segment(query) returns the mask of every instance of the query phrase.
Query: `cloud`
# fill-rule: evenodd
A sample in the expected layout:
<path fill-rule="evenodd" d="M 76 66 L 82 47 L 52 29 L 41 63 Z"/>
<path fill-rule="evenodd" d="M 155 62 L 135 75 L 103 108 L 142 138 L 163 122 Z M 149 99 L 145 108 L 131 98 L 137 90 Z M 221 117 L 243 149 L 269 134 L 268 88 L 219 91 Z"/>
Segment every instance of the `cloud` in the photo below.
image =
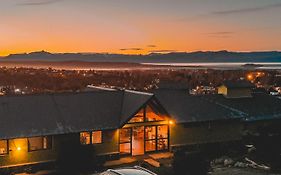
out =
<path fill-rule="evenodd" d="M 154 48 L 158 46 L 155 45 L 147 45 L 147 47 Z"/>
<path fill-rule="evenodd" d="M 139 51 L 144 49 L 141 48 L 122 48 L 119 50 L 124 51 Z"/>
<path fill-rule="evenodd" d="M 22 6 L 36 6 L 47 5 L 59 2 L 59 1 L 63 1 L 61 0 L 26 0 L 26 1 L 19 3 L 17 3 L 17 5 Z"/>
<path fill-rule="evenodd" d="M 166 53 L 173 52 L 177 52 L 177 50 L 152 50 L 148 52 L 153 53 Z"/>
<path fill-rule="evenodd" d="M 255 7 L 248 8 L 234 9 L 230 10 L 216 11 L 211 13 L 211 14 L 219 16 L 224 15 L 241 14 L 256 12 L 261 11 L 269 10 L 279 8 L 281 8 L 281 3 L 275 3 L 277 4 L 263 5 L 265 6 Z"/>
<path fill-rule="evenodd" d="M 215 32 L 203 33 L 206 35 L 210 37 L 225 38 L 231 37 L 234 33 L 235 34 L 234 32 L 226 31 L 218 31 L 220 32 Z"/>

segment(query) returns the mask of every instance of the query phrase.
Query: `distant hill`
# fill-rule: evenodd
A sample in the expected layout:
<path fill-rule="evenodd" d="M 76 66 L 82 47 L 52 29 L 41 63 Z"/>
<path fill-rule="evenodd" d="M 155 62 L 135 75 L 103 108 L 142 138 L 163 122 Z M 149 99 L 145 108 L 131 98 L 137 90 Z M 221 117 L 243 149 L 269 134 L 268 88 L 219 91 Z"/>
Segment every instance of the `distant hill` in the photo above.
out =
<path fill-rule="evenodd" d="M 20 54 L 12 54 L 8 56 L 2 58 L 1 61 L 43 61 L 60 62 L 71 61 L 94 62 L 112 62 L 143 63 L 200 63 L 233 62 L 245 62 L 249 63 L 253 62 L 281 62 L 281 52 L 276 51 L 260 52 L 240 52 L 218 51 L 210 51 L 202 52 L 204 51 L 192 52 L 178 52 L 162 54 L 154 53 L 146 55 L 131 55 L 115 54 L 93 53 L 51 53 L 43 51 L 35 52 Z"/>

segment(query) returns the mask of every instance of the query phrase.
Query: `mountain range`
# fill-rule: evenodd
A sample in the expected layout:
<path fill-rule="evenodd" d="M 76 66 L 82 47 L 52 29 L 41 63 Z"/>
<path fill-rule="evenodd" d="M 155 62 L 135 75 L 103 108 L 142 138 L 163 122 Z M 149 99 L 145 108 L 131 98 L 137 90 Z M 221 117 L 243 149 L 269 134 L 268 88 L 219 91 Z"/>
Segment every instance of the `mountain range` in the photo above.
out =
<path fill-rule="evenodd" d="M 60 62 L 71 61 L 94 62 L 113 62 L 142 63 L 206 63 L 231 62 L 235 63 L 244 62 L 250 63 L 259 62 L 281 62 L 281 52 L 277 51 L 255 52 L 231 52 L 223 50 L 224 51 L 209 51 L 187 52 L 175 52 L 162 54 L 158 53 L 153 53 L 145 55 L 131 55 L 121 54 L 99 53 L 52 53 L 44 51 L 35 52 L 19 54 L 11 54 L 5 57 L 1 57 L 1 61 L 14 61 L 12 62 L 21 61 L 41 61 Z"/>

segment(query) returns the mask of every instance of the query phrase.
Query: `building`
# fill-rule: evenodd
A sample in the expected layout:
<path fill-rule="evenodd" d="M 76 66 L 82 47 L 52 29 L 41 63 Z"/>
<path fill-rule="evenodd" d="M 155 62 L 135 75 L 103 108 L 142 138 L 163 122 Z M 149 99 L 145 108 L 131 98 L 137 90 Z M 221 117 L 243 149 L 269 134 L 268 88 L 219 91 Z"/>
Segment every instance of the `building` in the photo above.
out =
<path fill-rule="evenodd" d="M 236 98 L 251 97 L 252 92 L 252 88 L 256 87 L 253 84 L 248 81 L 244 80 L 235 81 L 227 80 L 229 81 L 224 81 L 221 86 L 218 87 L 218 94 L 222 94 L 223 95 L 227 98 Z"/>
<path fill-rule="evenodd" d="M 117 158 L 123 155 L 140 155 L 152 152 L 165 151 L 171 151 L 175 149 L 188 149 L 192 146 L 231 142 L 242 140 L 245 124 L 250 131 L 256 129 L 258 121 L 269 121 L 281 119 L 281 100 L 265 94 L 252 95 L 247 97 L 234 94 L 236 98 L 228 98 L 221 94 L 213 95 L 191 96 L 186 89 L 161 88 L 153 93 L 148 93 L 124 90 L 113 90 L 101 89 L 87 92 L 13 96 L 0 96 L 0 167 L 3 168 L 52 162 L 56 161 L 61 150 L 75 144 L 94 147 L 96 153 L 100 156 L 107 158 Z M 249 120 L 252 124 L 248 124 Z"/>
<path fill-rule="evenodd" d="M 90 92 L 34 95 L 16 96 L 4 96 L 0 98 L 0 115 L 1 119 L 0 136 L 0 168 L 55 161 L 57 159 L 58 151 L 62 146 L 67 147 L 66 142 L 70 140 L 86 145 L 93 145 L 97 153 L 102 156 L 127 154 L 132 155 L 137 155 L 152 151 L 160 151 L 169 149 L 169 119 L 165 111 L 156 99 L 153 94 L 131 91 L 110 91 L 103 90 Z"/>

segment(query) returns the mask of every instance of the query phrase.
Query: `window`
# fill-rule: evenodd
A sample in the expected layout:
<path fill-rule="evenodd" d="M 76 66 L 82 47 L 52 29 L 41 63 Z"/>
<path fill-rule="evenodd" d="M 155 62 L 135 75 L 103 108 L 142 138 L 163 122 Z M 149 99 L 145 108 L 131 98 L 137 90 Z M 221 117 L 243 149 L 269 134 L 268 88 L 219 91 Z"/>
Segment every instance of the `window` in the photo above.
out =
<path fill-rule="evenodd" d="M 93 131 L 92 134 L 92 144 L 95 144 L 102 143 L 102 131 Z"/>
<path fill-rule="evenodd" d="M 81 132 L 80 135 L 80 143 L 84 145 L 95 144 L 102 143 L 102 131 L 95 131 L 91 132 Z"/>
<path fill-rule="evenodd" d="M 146 126 L 145 129 L 145 150 L 146 152 L 160 150 L 164 150 L 168 149 L 168 125 L 159 125 L 157 126 Z"/>
<path fill-rule="evenodd" d="M 122 128 L 124 129 L 120 129 L 119 132 L 120 132 L 119 134 L 120 138 L 119 136 L 120 141 L 119 139 L 120 147 L 119 145 L 120 153 L 123 154 L 130 154 L 131 152 L 131 128 Z"/>
<path fill-rule="evenodd" d="M 146 152 L 151 151 L 155 151 L 156 149 L 156 126 L 146 126 L 145 129 L 145 150 Z"/>
<path fill-rule="evenodd" d="M 80 135 L 80 143 L 84 145 L 87 145 L 91 143 L 90 132 L 81 132 Z"/>
<path fill-rule="evenodd" d="M 8 154 L 8 149 L 9 151 L 8 144 L 8 140 L 0 140 L 0 155 Z"/>
<path fill-rule="evenodd" d="M 128 123 L 131 123 L 144 122 L 144 109 L 142 108 Z"/>
<path fill-rule="evenodd" d="M 168 149 L 168 125 L 159 125 L 161 126 L 157 126 L 157 150 L 164 150 Z"/>
<path fill-rule="evenodd" d="M 31 151 L 42 150 L 51 149 L 52 147 L 52 136 L 45 136 L 43 137 L 36 137 L 28 138 L 28 150 Z"/>
<path fill-rule="evenodd" d="M 164 118 L 154 112 L 152 108 L 148 105 L 146 108 L 146 121 L 163 121 L 164 119 Z"/>

